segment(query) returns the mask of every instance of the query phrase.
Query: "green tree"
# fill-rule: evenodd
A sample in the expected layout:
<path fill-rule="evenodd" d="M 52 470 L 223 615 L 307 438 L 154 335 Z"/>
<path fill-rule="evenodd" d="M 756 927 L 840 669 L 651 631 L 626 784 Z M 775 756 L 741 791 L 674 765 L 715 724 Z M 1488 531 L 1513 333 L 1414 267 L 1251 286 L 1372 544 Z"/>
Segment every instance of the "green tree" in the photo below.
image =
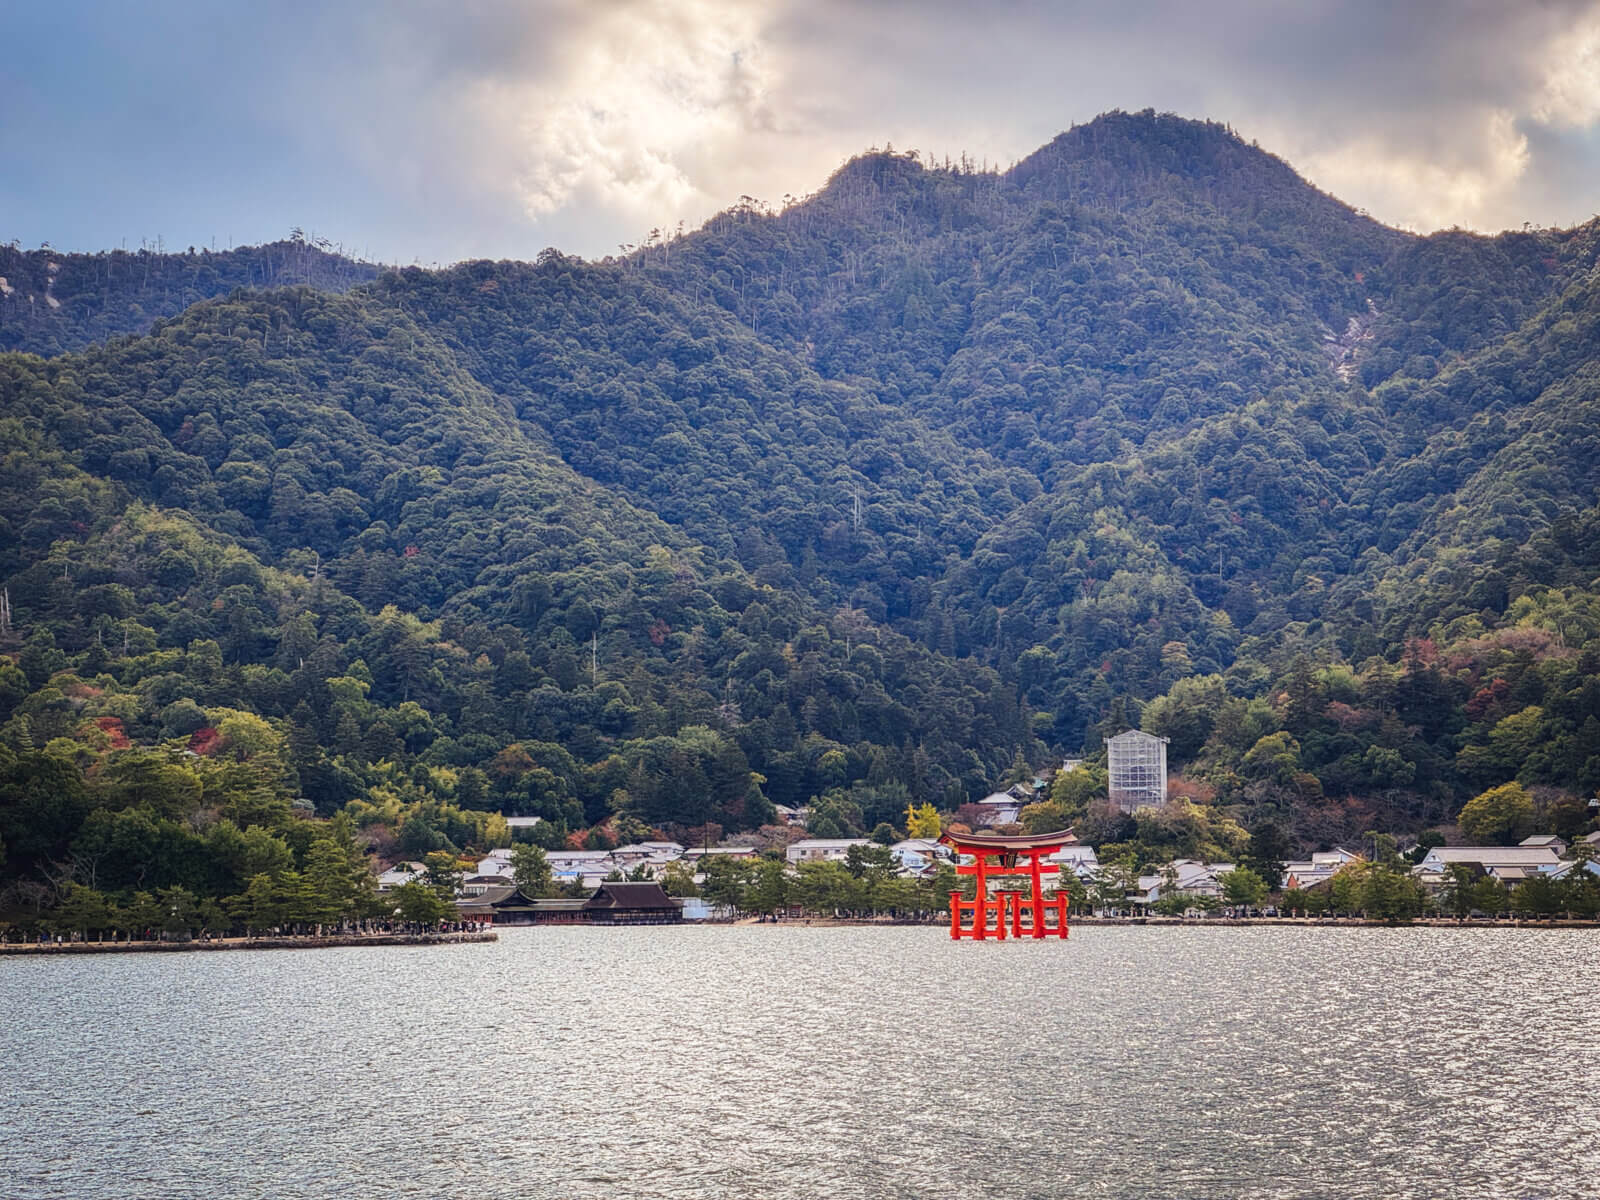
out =
<path fill-rule="evenodd" d="M 1600 878 L 1586 867 L 1587 858 L 1580 858 L 1562 881 L 1564 890 L 1563 905 L 1566 910 L 1579 919 L 1593 919 L 1600 911 Z"/>
<path fill-rule="evenodd" d="M 1237 907 L 1255 907 L 1264 902 L 1269 890 L 1265 880 L 1250 867 L 1240 866 L 1222 876 L 1221 882 L 1225 902 Z"/>
<path fill-rule="evenodd" d="M 165 934 L 175 938 L 187 939 L 195 928 L 199 918 L 196 894 L 180 886 L 174 886 L 157 891 L 156 900 L 162 912 L 161 927 Z"/>
<path fill-rule="evenodd" d="M 316 898 L 314 919 L 322 924 L 355 918 L 366 909 L 375 890 L 376 882 L 368 866 L 366 858 L 354 842 L 353 829 L 349 819 L 341 815 L 330 823 L 327 834 L 313 842 L 306 856 L 306 878 Z"/>
<path fill-rule="evenodd" d="M 1081 818 L 1093 803 L 1104 800 L 1108 797 L 1109 778 L 1104 768 L 1083 764 L 1071 771 L 1058 772 L 1052 783 L 1049 800 L 1060 812 L 1068 824 Z"/>
<path fill-rule="evenodd" d="M 1438 896 L 1440 909 L 1463 920 L 1470 915 L 1474 907 L 1475 888 L 1480 878 L 1479 874 L 1469 864 L 1453 863 L 1447 865 Z"/>
<path fill-rule="evenodd" d="M 425 859 L 424 881 L 447 903 L 452 903 L 460 890 L 464 875 L 456 855 L 448 851 L 435 851 L 428 854 Z"/>
<path fill-rule="evenodd" d="M 1362 880 L 1361 906 L 1368 916 L 1388 920 L 1409 920 L 1419 915 L 1422 911 L 1426 898 L 1421 886 L 1408 872 L 1370 864 Z"/>
<path fill-rule="evenodd" d="M 103 931 L 114 927 L 114 914 L 107 897 L 97 890 L 75 883 L 65 885 L 63 896 L 53 911 L 50 924 L 59 932 L 81 934 L 86 938 L 91 931 Z"/>
<path fill-rule="evenodd" d="M 695 883 L 693 869 L 684 862 L 672 862 L 665 867 L 661 879 L 662 888 L 671 897 L 698 897 L 701 891 Z"/>
<path fill-rule="evenodd" d="M 263 872 L 251 877 L 244 891 L 226 901 L 227 910 L 235 921 L 245 927 L 248 933 L 257 934 L 276 927 L 283 923 L 284 918 L 273 877 Z"/>
<path fill-rule="evenodd" d="M 526 896 L 536 898 L 548 896 L 553 888 L 553 873 L 547 854 L 542 847 L 529 843 L 519 843 L 512 848 L 511 863 L 513 880 Z"/>
<path fill-rule="evenodd" d="M 128 905 L 127 916 L 131 933 L 141 939 L 158 936 L 165 923 L 167 913 L 155 896 L 145 891 L 134 892 Z"/>
<path fill-rule="evenodd" d="M 1567 897 L 1562 883 L 1542 872 L 1526 877 L 1512 890 L 1509 897 L 1509 906 L 1513 912 L 1523 916 L 1549 917 L 1565 910 Z"/>
<path fill-rule="evenodd" d="M 1472 887 L 1472 907 L 1487 916 L 1493 917 L 1504 911 L 1508 903 L 1508 896 L 1505 887 L 1492 877 L 1484 876 Z"/>
<path fill-rule="evenodd" d="M 747 862 L 728 855 L 707 855 L 702 866 L 703 877 L 702 895 L 712 906 L 732 911 L 745 909 L 745 893 L 750 884 L 752 868 Z"/>
<path fill-rule="evenodd" d="M 1252 829 L 1248 846 L 1240 865 L 1250 870 L 1264 882 L 1269 892 L 1278 890 L 1281 885 L 1286 862 L 1293 849 L 1277 824 L 1271 821 L 1264 821 Z"/>
<path fill-rule="evenodd" d="M 1520 784 L 1512 782 L 1491 788 L 1468 801 L 1459 814 L 1458 820 L 1464 833 L 1479 843 L 1511 844 L 1527 834 L 1533 824 L 1534 808 L 1531 796 Z"/>
<path fill-rule="evenodd" d="M 783 908 L 788 902 L 789 884 L 784 863 L 776 859 L 763 859 L 757 863 L 754 876 L 744 903 L 746 910 L 762 916 L 771 916 Z"/>
<path fill-rule="evenodd" d="M 413 880 L 393 889 L 389 895 L 400 920 L 430 928 L 449 918 L 455 911 L 454 906 L 441 895 L 437 889 L 427 884 Z"/>

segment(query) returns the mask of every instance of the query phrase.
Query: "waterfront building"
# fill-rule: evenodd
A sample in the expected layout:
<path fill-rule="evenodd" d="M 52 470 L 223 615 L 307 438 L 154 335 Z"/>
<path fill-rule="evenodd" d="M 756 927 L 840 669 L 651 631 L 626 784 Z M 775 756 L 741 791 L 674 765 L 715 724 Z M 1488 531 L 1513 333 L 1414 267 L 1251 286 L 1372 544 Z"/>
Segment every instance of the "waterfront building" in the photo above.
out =
<path fill-rule="evenodd" d="M 583 905 L 582 911 L 589 922 L 608 924 L 652 924 L 677 923 L 683 920 L 683 908 L 655 882 L 603 882 Z"/>
<path fill-rule="evenodd" d="M 1135 730 L 1127 730 L 1105 740 L 1108 754 L 1109 793 L 1111 802 L 1122 811 L 1130 813 L 1138 808 L 1163 805 L 1166 799 L 1167 757 L 1168 739 Z"/>

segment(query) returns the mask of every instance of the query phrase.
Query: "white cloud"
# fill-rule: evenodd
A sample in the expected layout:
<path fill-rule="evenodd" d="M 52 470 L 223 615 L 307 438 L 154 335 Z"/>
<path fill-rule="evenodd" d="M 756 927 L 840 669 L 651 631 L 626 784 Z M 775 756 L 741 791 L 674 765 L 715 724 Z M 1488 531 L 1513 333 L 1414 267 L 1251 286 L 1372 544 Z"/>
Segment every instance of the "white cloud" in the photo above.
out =
<path fill-rule="evenodd" d="M 1548 125 L 1572 127 L 1590 126 L 1600 119 L 1600 15 L 1592 13 L 1551 39 L 1544 53 L 1544 76 L 1530 113 L 1533 118 Z"/>
<path fill-rule="evenodd" d="M 548 69 L 533 78 L 488 78 L 473 84 L 463 104 L 469 120 L 494 130 L 485 151 L 496 158 L 530 220 L 543 221 L 575 208 L 597 208 L 632 225 L 706 215 L 727 200 L 717 189 L 726 183 L 727 167 L 743 153 L 751 140 L 773 135 L 776 125 L 768 100 L 774 79 L 773 61 L 761 41 L 761 11 L 754 7 L 730 8 L 703 2 L 605 6 L 587 24 L 566 30 L 566 39 L 547 56 Z"/>
<path fill-rule="evenodd" d="M 1514 115 L 1504 110 L 1492 110 L 1478 116 L 1473 138 L 1474 152 L 1467 161 L 1440 161 L 1374 135 L 1350 138 L 1330 150 L 1309 153 L 1293 163 L 1301 173 L 1333 195 L 1366 208 L 1388 222 L 1411 230 L 1428 231 L 1449 227 L 1487 228 L 1499 225 L 1506 198 L 1521 183 L 1531 160 L 1527 137 L 1518 129 Z"/>

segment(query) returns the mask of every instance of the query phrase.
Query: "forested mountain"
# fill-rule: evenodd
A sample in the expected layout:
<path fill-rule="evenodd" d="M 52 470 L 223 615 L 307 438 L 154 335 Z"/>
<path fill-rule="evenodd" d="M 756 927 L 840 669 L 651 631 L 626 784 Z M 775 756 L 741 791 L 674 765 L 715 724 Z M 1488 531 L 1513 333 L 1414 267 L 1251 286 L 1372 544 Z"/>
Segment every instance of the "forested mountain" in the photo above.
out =
<path fill-rule="evenodd" d="M 174 315 L 195 302 L 224 295 L 235 289 L 301 285 L 339 292 L 378 275 L 375 265 L 348 259 L 322 239 L 308 240 L 298 229 L 290 239 L 259 246 L 220 251 L 190 247 L 182 254 L 170 254 L 146 247 L 134 252 L 119 250 L 90 254 L 57 252 L 47 247 L 24 253 L 15 242 L 0 246 L 0 350 L 26 350 L 45 355 L 82 349 L 94 342 L 121 334 L 146 332 L 155 319 Z"/>
<path fill-rule="evenodd" d="M 6 455 L 0 498 L 0 831 L 11 904 L 49 904 L 67 883 L 231 895 L 261 871 L 305 870 L 318 827 L 290 815 L 295 797 L 364 829 L 380 850 L 414 854 L 503 838 L 492 812 L 546 816 L 545 837 L 597 841 L 654 827 L 697 838 L 762 825 L 776 804 L 813 804 L 820 833 L 899 824 L 913 801 L 952 812 L 1002 779 L 1134 723 L 1167 735 L 1188 804 L 1127 822 L 1093 809 L 1080 779 L 1030 815 L 1142 854 L 1240 850 L 1247 830 L 1272 822 L 1303 844 L 1446 824 L 1475 791 L 1520 779 L 1551 823 L 1574 828 L 1600 778 L 1600 584 L 1596 228 L 1412 237 L 1357 214 L 1221 126 L 1144 113 L 1099 117 L 1002 173 L 874 151 L 777 213 L 749 200 L 686 235 L 652 237 L 623 257 L 379 271 L 298 241 L 220 254 L 68 256 L 0 249 L 0 380 Z"/>

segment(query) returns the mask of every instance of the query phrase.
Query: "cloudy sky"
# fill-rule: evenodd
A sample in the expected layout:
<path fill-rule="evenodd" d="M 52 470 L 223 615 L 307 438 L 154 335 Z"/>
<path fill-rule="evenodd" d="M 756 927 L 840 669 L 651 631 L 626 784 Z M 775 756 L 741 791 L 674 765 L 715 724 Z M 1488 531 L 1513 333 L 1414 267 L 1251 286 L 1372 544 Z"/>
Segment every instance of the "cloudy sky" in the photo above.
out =
<path fill-rule="evenodd" d="M 473 257 L 530 257 L 546 246 L 596 257 L 683 221 L 690 227 L 746 194 L 775 204 L 818 189 L 840 162 L 873 145 L 1009 165 L 1068 127 L 1112 108 L 1160 110 L 1223 121 L 1283 157 L 1316 184 L 1385 221 L 1418 230 L 1576 224 L 1600 212 L 1600 2 L 1377 0 L 1138 0 L 980 5 L 935 0 L 834 3 L 827 0 L 567 0 L 236 4 L 218 0 L 5 0 L 0 18 L 0 239 L 67 249 L 239 244 L 281 237 L 296 225 L 381 261 L 434 263 Z"/>

